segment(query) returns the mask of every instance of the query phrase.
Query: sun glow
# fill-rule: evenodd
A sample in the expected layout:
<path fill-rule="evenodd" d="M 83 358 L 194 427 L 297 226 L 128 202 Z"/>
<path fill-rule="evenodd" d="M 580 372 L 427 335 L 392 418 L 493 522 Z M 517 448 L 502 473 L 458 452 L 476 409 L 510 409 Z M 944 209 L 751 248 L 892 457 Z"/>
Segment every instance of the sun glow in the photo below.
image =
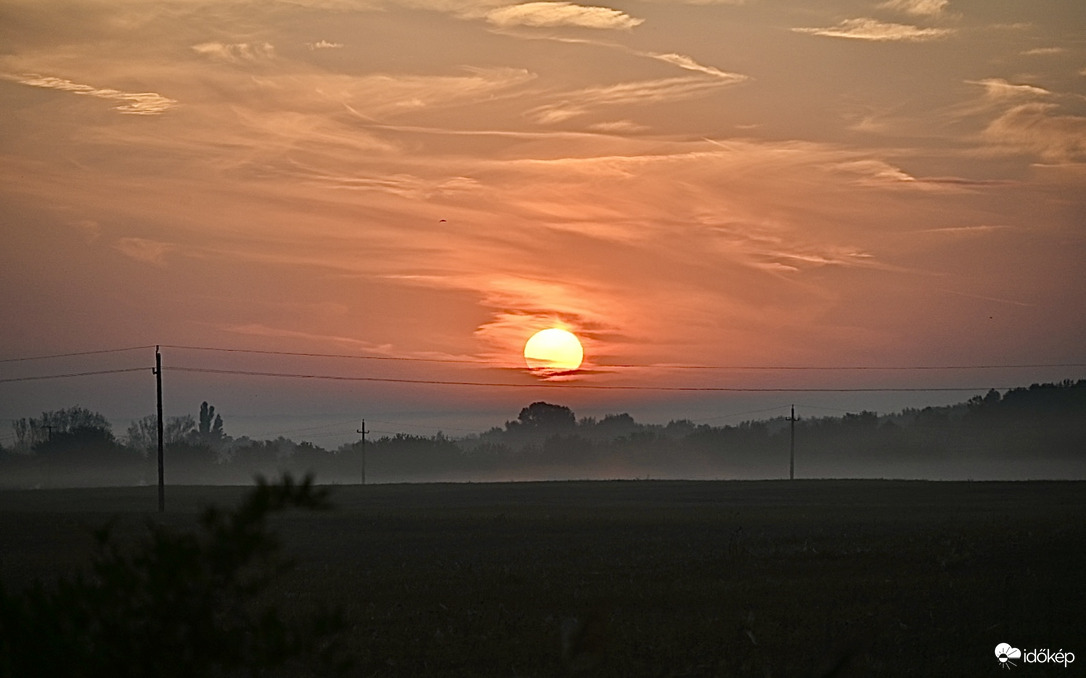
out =
<path fill-rule="evenodd" d="M 569 331 L 558 328 L 551 328 L 537 332 L 526 343 L 524 349 L 525 362 L 531 370 L 548 372 L 561 371 L 569 371 L 578 369 L 583 361 L 583 348 L 577 337 Z"/>

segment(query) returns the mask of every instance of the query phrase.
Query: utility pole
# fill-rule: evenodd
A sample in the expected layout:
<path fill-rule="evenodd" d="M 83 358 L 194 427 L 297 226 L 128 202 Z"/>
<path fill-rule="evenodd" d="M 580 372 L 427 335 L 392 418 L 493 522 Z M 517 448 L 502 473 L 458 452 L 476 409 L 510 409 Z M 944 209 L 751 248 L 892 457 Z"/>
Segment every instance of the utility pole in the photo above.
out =
<path fill-rule="evenodd" d="M 366 485 L 366 452 L 365 448 L 366 440 L 365 436 L 368 432 L 365 426 L 365 419 L 362 417 L 361 424 L 361 428 L 356 432 L 360 434 L 360 441 L 362 458 L 361 471 L 361 484 Z"/>
<path fill-rule="evenodd" d="M 164 486 L 164 438 L 163 415 L 162 386 L 162 372 L 160 347 L 156 345 L 156 366 L 154 370 L 157 384 L 157 430 L 158 446 L 157 451 L 158 473 L 158 510 L 161 514 L 165 509 Z"/>
<path fill-rule="evenodd" d="M 794 481 L 794 468 L 795 446 L 795 423 L 796 421 L 794 405 L 791 406 L 790 423 L 790 468 L 789 479 Z"/>

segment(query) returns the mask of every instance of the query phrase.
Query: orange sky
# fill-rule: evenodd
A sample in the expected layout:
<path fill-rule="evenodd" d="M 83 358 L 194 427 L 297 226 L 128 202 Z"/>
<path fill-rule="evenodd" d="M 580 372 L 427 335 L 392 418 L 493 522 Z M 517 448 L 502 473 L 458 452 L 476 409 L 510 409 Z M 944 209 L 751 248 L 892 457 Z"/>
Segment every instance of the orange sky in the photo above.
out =
<path fill-rule="evenodd" d="M 467 361 L 457 362 L 291 360 L 247 355 L 170 351 L 167 365 L 532 385 L 519 355 L 532 331 L 559 323 L 584 341 L 587 372 L 568 383 L 594 386 L 823 387 L 1002 386 L 1084 376 L 1083 368 L 851 372 L 676 369 L 668 366 L 853 366 L 1085 363 L 1086 253 L 1086 12 L 1075 2 L 973 0 L 642 2 L 617 3 L 300 0 L 296 2 L 0 0 L 0 197 L 2 358 L 153 344 L 165 344 Z M 171 410 L 192 413 L 209 398 L 229 420 L 296 412 L 382 415 L 392 423 L 499 424 L 535 398 L 570 404 L 582 415 L 629 410 L 637 419 L 699 418 L 794 400 L 792 395 L 529 389 L 257 380 L 188 374 L 175 377 Z M 78 403 L 119 419 L 147 414 L 145 375 L 0 384 L 0 418 L 25 416 Z M 0 364 L 0 378 L 150 363 L 147 354 Z M 964 399 L 960 394 L 803 396 L 808 402 L 853 409 Z"/>

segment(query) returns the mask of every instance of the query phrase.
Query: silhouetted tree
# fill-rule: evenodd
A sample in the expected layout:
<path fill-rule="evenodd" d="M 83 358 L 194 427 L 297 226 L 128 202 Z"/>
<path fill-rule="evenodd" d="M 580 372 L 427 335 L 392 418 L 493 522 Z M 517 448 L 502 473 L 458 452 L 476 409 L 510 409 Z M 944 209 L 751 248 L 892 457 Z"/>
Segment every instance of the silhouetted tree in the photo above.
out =
<path fill-rule="evenodd" d="M 570 408 L 543 402 L 535 402 L 521 410 L 518 416 L 518 423 L 526 430 L 550 433 L 561 433 L 567 431 L 575 426 L 576 420 L 574 413 Z"/>
<path fill-rule="evenodd" d="M 126 444 L 132 449 L 146 454 L 157 447 L 157 415 L 152 414 L 132 422 L 126 433 Z"/>
<path fill-rule="evenodd" d="M 190 415 L 182 415 L 168 418 L 164 424 L 164 440 L 173 443 L 178 443 L 188 441 L 194 436 L 197 427 L 196 420 Z"/>
<path fill-rule="evenodd" d="M 199 423 L 198 434 L 201 441 L 213 445 L 222 441 L 223 437 L 223 421 L 220 415 L 215 413 L 215 408 L 204 401 L 201 405 L 199 417 Z"/>
<path fill-rule="evenodd" d="M 285 676 L 307 671 L 319 676 L 345 672 L 335 641 L 344 625 L 339 615 L 320 611 L 308 618 L 297 610 L 285 616 L 265 593 L 289 564 L 280 554 L 278 542 L 267 526 L 268 517 L 289 508 L 328 509 L 327 491 L 314 489 L 310 476 L 297 484 L 287 475 L 274 485 L 258 478 L 258 485 L 233 512 L 208 507 L 200 517 L 200 533 L 177 533 L 165 525 L 149 524 L 149 534 L 131 548 L 117 543 L 107 527 L 96 532 L 97 550 L 89 572 L 47 586 L 40 582 L 24 593 L 8 593 L 0 585 L 0 676 L 136 677 L 141 676 L 258 676 L 280 669 Z"/>
<path fill-rule="evenodd" d="M 12 421 L 12 427 L 15 438 L 15 448 L 25 451 L 29 451 L 37 444 L 44 441 L 47 436 L 47 430 L 40 428 L 38 421 L 32 418 L 20 418 Z"/>
<path fill-rule="evenodd" d="M 605 439 L 613 439 L 624 436 L 628 436 L 645 428 L 639 424 L 627 413 L 613 414 L 607 415 L 593 427 L 594 437 L 599 437 Z"/>
<path fill-rule="evenodd" d="M 144 453 L 157 448 L 157 415 L 152 414 L 135 421 L 127 429 L 125 442 L 130 448 Z M 172 445 L 185 442 L 192 436 L 195 426 L 195 422 L 191 415 L 167 417 L 164 426 L 163 436 L 165 445 Z"/>
<path fill-rule="evenodd" d="M 48 440 L 38 444 L 35 449 L 36 452 L 47 454 L 62 451 L 89 451 L 116 446 L 116 441 L 110 429 L 103 427 L 82 425 L 62 431 L 53 433 Z"/>
<path fill-rule="evenodd" d="M 111 424 L 103 415 L 79 406 L 75 406 L 66 409 L 43 412 L 40 418 L 25 418 L 13 421 L 13 430 L 16 436 L 16 446 L 25 450 L 30 450 L 41 444 L 49 441 L 52 436 L 66 434 L 76 429 L 100 429 L 111 432 Z"/>

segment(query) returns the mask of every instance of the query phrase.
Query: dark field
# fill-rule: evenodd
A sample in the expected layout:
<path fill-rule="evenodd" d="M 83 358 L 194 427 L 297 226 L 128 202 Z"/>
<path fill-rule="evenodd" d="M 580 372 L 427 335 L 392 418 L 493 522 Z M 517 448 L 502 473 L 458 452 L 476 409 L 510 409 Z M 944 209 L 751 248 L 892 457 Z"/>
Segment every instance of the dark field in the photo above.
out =
<path fill-rule="evenodd" d="M 344 607 L 359 675 L 561 676 L 570 673 L 562 655 L 563 626 L 590 619 L 586 642 L 603 660 L 588 676 L 962 676 L 1001 675 L 993 649 L 1003 641 L 1019 648 L 1073 651 L 1078 659 L 1069 667 L 1018 662 L 1011 675 L 1085 675 L 1086 664 L 1086 482 L 753 481 L 712 482 L 627 481 L 335 487 L 333 513 L 290 513 L 273 521 L 287 552 L 299 563 L 276 588 L 286 607 L 322 601 Z M 245 490 L 234 487 L 167 488 L 167 514 L 157 515 L 155 488 L 0 492 L 0 575 L 10 591 L 38 577 L 49 581 L 81 569 L 92 551 L 91 529 L 117 516 L 116 533 L 125 539 L 143 532 L 145 518 L 193 529 L 199 506 L 235 504 Z"/>

